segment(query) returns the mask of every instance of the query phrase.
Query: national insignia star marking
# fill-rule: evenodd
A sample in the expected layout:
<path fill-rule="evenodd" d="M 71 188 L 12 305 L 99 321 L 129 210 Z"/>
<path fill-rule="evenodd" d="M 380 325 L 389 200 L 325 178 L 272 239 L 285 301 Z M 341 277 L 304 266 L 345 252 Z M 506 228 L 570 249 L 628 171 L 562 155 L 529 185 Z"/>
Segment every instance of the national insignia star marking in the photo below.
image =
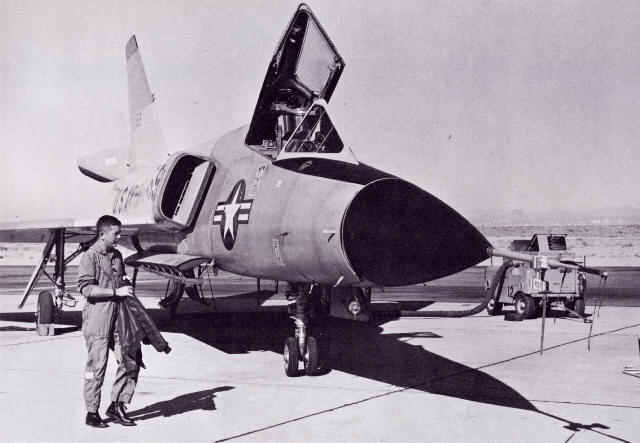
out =
<path fill-rule="evenodd" d="M 248 224 L 250 212 L 253 200 L 252 199 L 244 200 L 246 185 L 244 180 L 240 180 L 232 189 L 226 201 L 219 202 L 214 213 L 212 223 L 214 225 L 220 225 L 220 231 L 222 240 L 224 245 L 227 250 L 233 249 L 237 237 L 238 227 L 239 224 Z"/>
<path fill-rule="evenodd" d="M 241 206 L 238 202 L 238 198 L 239 188 L 237 188 L 234 196 L 231 202 L 224 205 L 225 222 L 224 225 L 224 233 L 223 238 L 229 233 L 235 241 L 234 225 L 234 221 L 237 214 Z"/>

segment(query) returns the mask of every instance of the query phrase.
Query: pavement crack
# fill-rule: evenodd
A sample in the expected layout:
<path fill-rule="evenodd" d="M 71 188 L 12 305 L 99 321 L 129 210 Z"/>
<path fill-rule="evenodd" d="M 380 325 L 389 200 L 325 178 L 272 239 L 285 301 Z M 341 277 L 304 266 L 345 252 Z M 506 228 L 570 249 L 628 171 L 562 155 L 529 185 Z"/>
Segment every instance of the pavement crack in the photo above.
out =
<path fill-rule="evenodd" d="M 566 401 L 550 400 L 528 399 L 529 402 L 541 403 L 558 404 L 564 404 L 582 406 L 590 406 L 607 407 L 611 407 L 627 409 L 640 409 L 640 406 L 628 405 L 609 404 L 601 403 L 579 402 Z"/>
<path fill-rule="evenodd" d="M 22 345 L 27 344 L 38 343 L 42 343 L 56 340 L 60 340 L 64 339 L 73 338 L 77 337 L 80 334 L 67 333 L 67 335 L 60 337 L 58 337 L 47 339 L 32 340 L 28 341 L 13 343 L 1 344 L 0 347 L 6 347 Z"/>
<path fill-rule="evenodd" d="M 578 432 L 579 431 L 574 431 L 573 434 L 572 434 L 566 439 L 564 443 L 566 443 L 570 441 Z"/>

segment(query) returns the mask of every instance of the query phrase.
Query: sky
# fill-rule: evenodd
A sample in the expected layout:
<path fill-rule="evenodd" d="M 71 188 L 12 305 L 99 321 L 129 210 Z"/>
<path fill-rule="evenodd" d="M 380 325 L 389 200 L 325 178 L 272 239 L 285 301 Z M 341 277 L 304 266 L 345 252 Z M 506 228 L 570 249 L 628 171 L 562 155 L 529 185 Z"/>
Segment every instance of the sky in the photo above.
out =
<path fill-rule="evenodd" d="M 464 214 L 572 210 L 625 206 L 640 207 L 640 38 L 640 1 L 573 1 L 541 2 L 527 1 L 428 1 L 320 1 L 308 2 L 347 64 L 329 105 L 340 133 L 359 160 L 413 182 Z M 136 35 L 151 87 L 156 97 L 156 110 L 170 151 L 183 150 L 250 122 L 268 62 L 298 2 L 292 1 L 193 1 L 165 2 L 41 1 L 35 2 L 3 0 L 0 7 L 0 221 L 10 221 L 80 216 L 92 206 L 92 198 L 110 188 L 80 174 L 75 158 L 99 150 L 128 146 L 129 136 L 124 45 L 131 35 Z"/>

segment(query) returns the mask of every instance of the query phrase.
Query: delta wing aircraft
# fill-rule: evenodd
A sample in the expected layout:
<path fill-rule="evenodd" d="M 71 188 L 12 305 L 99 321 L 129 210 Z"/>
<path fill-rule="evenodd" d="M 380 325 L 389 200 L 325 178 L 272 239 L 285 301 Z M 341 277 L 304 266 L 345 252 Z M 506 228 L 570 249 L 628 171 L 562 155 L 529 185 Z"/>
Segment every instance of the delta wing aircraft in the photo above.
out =
<path fill-rule="evenodd" d="M 126 44 L 131 143 L 128 148 L 103 151 L 78 158 L 79 171 L 92 179 L 113 184 L 96 211 L 81 218 L 0 224 L 0 242 L 44 242 L 42 258 L 25 289 L 20 309 L 40 277 L 45 274 L 55 286 L 55 293 L 42 293 L 38 302 L 39 318 L 63 306 L 70 297 L 65 289 L 64 266 L 96 240 L 95 220 L 108 213 L 122 220 L 123 243 L 136 252 L 124 261 L 134 268 L 134 282 L 139 268 L 168 278 L 172 289 L 160 305 L 175 310 L 185 288 L 188 295 L 199 299 L 203 272 L 219 269 L 249 277 L 287 282 L 295 333 L 284 342 L 285 373 L 294 375 L 301 360 L 308 375 L 317 373 L 322 357 L 316 336 L 309 333 L 310 322 L 334 315 L 362 321 L 369 319 L 370 287 L 408 285 L 432 280 L 461 271 L 487 258 L 488 241 L 467 220 L 437 198 L 409 182 L 359 162 L 332 121 L 329 102 L 346 64 L 308 6 L 298 6 L 270 61 L 250 124 L 183 152 L 168 153 L 160 127 L 154 115 L 154 103 L 135 36 Z M 65 242 L 79 243 L 79 249 L 66 258 L 64 252 Z M 50 256 L 55 256 L 55 273 L 50 276 L 45 269 Z"/>

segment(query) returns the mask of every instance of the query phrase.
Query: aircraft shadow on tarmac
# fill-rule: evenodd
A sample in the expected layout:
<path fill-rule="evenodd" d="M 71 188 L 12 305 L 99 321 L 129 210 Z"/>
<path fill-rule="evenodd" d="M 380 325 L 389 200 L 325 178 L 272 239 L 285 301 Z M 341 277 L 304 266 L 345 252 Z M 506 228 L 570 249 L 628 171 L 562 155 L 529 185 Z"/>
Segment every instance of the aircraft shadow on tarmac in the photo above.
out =
<path fill-rule="evenodd" d="M 325 334 L 320 334 L 320 352 L 330 353 L 330 368 L 325 373 L 333 369 L 396 386 L 484 403 L 534 411 L 536 408 L 516 391 L 498 380 L 482 372 L 440 356 L 408 341 L 416 339 L 441 339 L 442 337 L 430 331 L 421 331 L 404 334 L 382 334 L 381 322 L 366 324 L 331 319 Z M 185 333 L 202 342 L 228 353 L 234 354 L 268 350 L 280 355 L 285 339 L 292 329 L 286 313 L 266 313 L 220 314 L 180 314 L 172 325 L 164 328 L 169 331 Z"/>
<path fill-rule="evenodd" d="M 419 331 L 406 334 L 382 334 L 381 321 L 366 324 L 330 319 L 326 332 L 320 341 L 321 351 L 330 354 L 330 368 L 396 386 L 483 403 L 535 411 L 535 407 L 515 390 L 487 374 L 433 353 L 418 345 L 411 344 L 411 340 L 441 340 L 440 336 L 430 331 Z M 162 331 L 184 333 L 206 344 L 231 354 L 236 354 L 267 350 L 281 355 L 284 339 L 293 332 L 287 314 L 283 312 L 249 313 L 190 313 L 180 314 L 170 323 L 166 310 L 148 309 Z M 80 311 L 64 311 L 58 319 L 56 330 L 67 332 L 80 329 L 82 320 Z M 33 313 L 0 313 L 0 321 L 34 322 Z M 187 394 L 186 402 L 193 400 L 190 396 L 199 397 L 202 393 Z"/>
<path fill-rule="evenodd" d="M 330 354 L 330 368 L 323 373 L 335 370 L 397 386 L 399 390 L 410 389 L 481 403 L 532 411 L 565 423 L 565 428 L 573 431 L 588 430 L 621 441 L 626 441 L 600 431 L 610 428 L 600 423 L 586 424 L 574 422 L 538 409 L 514 389 L 485 373 L 441 356 L 408 341 L 416 339 L 431 339 L 438 340 L 444 337 L 429 331 L 394 334 L 383 334 L 380 325 L 389 320 L 380 320 L 365 324 L 334 319 L 330 319 L 328 327 L 320 342 L 321 350 Z M 281 355 L 284 340 L 292 331 L 287 314 L 283 312 L 249 313 L 185 313 L 170 321 L 167 311 L 159 309 L 148 309 L 150 314 L 163 332 L 184 333 L 208 345 L 232 354 L 268 350 Z M 141 420 L 184 413 L 197 410 L 215 410 L 214 393 L 234 389 L 230 385 L 182 395 L 170 400 L 159 402 L 129 413 L 132 417 Z M 80 311 L 65 311 L 57 320 L 56 335 L 81 329 L 82 320 Z M 0 320 L 33 323 L 34 313 L 14 312 L 0 314 Z M 16 330 L 13 326 L 3 330 Z"/>
<path fill-rule="evenodd" d="M 334 319 L 330 319 L 326 334 L 320 341 L 320 350 L 330 354 L 330 369 L 324 371 L 325 375 L 331 369 L 397 386 L 398 390 L 411 389 L 481 403 L 531 411 L 564 423 L 564 428 L 572 431 L 587 430 L 621 441 L 626 441 L 602 431 L 610 428 L 602 423 L 583 424 L 540 410 L 511 387 L 483 372 L 438 355 L 406 341 L 416 339 L 440 339 L 444 337 L 429 331 L 394 334 L 383 334 L 380 325 L 389 320 L 381 320 L 366 324 Z M 292 329 L 286 313 L 278 312 L 267 313 L 213 314 L 198 313 L 181 315 L 170 325 L 163 328 L 168 331 L 185 333 L 202 342 L 228 353 L 243 353 L 268 350 L 281 355 L 284 340 Z M 559 317 L 565 313 L 558 312 Z"/>

